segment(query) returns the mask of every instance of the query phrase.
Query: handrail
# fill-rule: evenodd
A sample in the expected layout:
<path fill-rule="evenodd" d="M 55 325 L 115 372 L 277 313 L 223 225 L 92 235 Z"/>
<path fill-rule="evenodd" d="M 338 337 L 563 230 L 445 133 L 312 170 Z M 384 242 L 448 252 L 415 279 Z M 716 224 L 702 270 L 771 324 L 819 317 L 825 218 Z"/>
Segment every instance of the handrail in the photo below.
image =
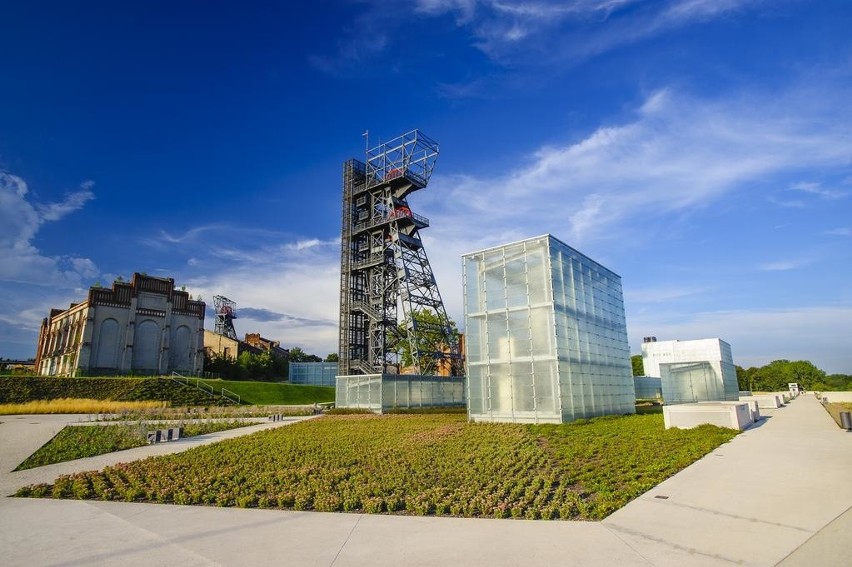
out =
<path fill-rule="evenodd" d="M 360 232 L 369 229 L 374 228 L 392 221 L 406 218 L 414 220 L 418 224 L 422 225 L 426 227 L 430 226 L 430 220 L 426 217 L 408 210 L 396 209 L 378 217 L 373 217 L 357 223 L 353 226 L 353 232 Z"/>
<path fill-rule="evenodd" d="M 241 404 L 241 397 L 236 393 L 225 388 L 221 388 L 221 393 L 222 397 L 228 399 L 233 402 L 237 404 Z"/>
<path fill-rule="evenodd" d="M 194 387 L 213 397 L 216 397 L 215 389 L 210 385 L 202 381 L 202 379 L 197 377 L 190 378 L 182 375 L 176 372 L 172 372 L 170 379 L 180 384 Z M 236 404 L 241 404 L 241 396 L 232 391 L 222 387 L 219 397 Z"/>

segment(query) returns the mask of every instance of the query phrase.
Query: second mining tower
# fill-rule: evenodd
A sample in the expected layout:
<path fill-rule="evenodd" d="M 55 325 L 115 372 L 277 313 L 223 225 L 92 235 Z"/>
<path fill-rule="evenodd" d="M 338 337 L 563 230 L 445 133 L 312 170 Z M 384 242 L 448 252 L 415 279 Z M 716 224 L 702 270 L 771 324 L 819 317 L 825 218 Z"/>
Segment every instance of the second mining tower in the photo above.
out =
<path fill-rule="evenodd" d="M 410 352 L 411 371 L 417 374 L 437 374 L 439 370 L 450 375 L 461 375 L 461 361 L 458 338 L 452 329 L 420 236 L 420 231 L 430 226 L 428 219 L 412 211 L 407 200 L 410 194 L 428 185 L 439 151 L 437 142 L 415 130 L 367 150 L 364 162 L 354 159 L 346 161 L 343 168 L 343 185 L 340 308 L 339 375 L 400 373 L 401 349 Z"/>

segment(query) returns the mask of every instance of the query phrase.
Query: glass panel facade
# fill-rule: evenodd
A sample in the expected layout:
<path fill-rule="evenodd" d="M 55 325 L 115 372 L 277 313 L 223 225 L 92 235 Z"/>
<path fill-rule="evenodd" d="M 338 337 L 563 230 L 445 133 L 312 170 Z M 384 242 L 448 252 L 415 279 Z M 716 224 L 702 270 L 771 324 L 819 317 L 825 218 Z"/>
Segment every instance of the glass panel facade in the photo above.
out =
<path fill-rule="evenodd" d="M 338 362 L 291 362 L 289 365 L 289 382 L 293 384 L 299 384 L 329 386 L 335 386 L 335 381 L 338 370 Z"/>
<path fill-rule="evenodd" d="M 380 375 L 361 375 L 337 376 L 335 403 L 336 407 L 363 408 L 379 412 L 396 408 L 442 407 L 461 407 L 465 405 L 464 377 L 449 377 L 414 375 Z"/>
<path fill-rule="evenodd" d="M 498 421 L 544 423 L 558 423 L 595 415 L 631 413 L 636 409 L 620 277 L 550 235 L 467 254 L 463 258 L 469 416 L 473 421 Z"/>

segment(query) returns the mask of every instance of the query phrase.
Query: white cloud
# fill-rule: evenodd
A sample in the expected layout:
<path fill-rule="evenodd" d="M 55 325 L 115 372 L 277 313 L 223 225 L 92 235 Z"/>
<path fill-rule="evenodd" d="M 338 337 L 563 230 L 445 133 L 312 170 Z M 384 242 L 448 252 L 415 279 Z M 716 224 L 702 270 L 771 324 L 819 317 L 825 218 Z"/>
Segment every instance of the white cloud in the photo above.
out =
<path fill-rule="evenodd" d="M 90 200 L 94 198 L 94 193 L 90 190 L 94 182 L 88 181 L 80 185 L 83 190 L 67 194 L 65 200 L 59 203 L 41 204 L 35 205 L 43 222 L 48 221 L 56 221 L 69 214 L 80 209 Z"/>
<path fill-rule="evenodd" d="M 852 236 L 852 227 L 842 227 L 844 228 L 839 228 L 826 231 L 825 234 L 829 235 L 838 236 Z"/>
<path fill-rule="evenodd" d="M 284 251 L 299 252 L 305 251 L 321 247 L 339 247 L 340 241 L 337 239 L 321 240 L 317 238 L 299 240 L 293 243 L 288 243 L 283 246 Z"/>
<path fill-rule="evenodd" d="M 304 237 L 266 231 L 258 239 L 258 230 L 236 226 L 220 227 L 200 226 L 188 230 L 178 237 L 162 238 L 155 243 L 160 247 L 178 249 L 192 243 L 193 254 L 183 268 L 177 268 L 178 273 L 171 274 L 175 279 L 186 283 L 189 292 L 196 297 L 200 296 L 211 307 L 214 295 L 222 295 L 237 303 L 238 316 L 235 325 L 239 337 L 249 332 L 260 332 L 263 336 L 280 341 L 284 347 L 298 346 L 307 352 L 323 356 L 337 350 L 337 334 L 339 295 L 339 236 L 322 239 Z M 212 329 L 215 323 L 209 310 L 205 325 Z M 227 245 L 221 237 L 223 233 L 228 235 Z M 241 307 L 248 308 L 241 316 Z M 283 314 L 275 318 L 269 314 Z"/>
<path fill-rule="evenodd" d="M 705 287 L 677 287 L 664 285 L 662 286 L 645 289 L 624 288 L 624 297 L 625 303 L 634 305 L 668 303 L 678 300 L 703 294 L 707 292 L 709 288 Z"/>
<path fill-rule="evenodd" d="M 456 15 L 456 23 L 469 29 L 474 38 L 476 47 L 491 57 L 499 60 L 522 59 L 531 62 L 577 61 L 678 28 L 713 19 L 758 4 L 761 0 L 673 0 L 649 4 L 631 0 L 577 0 L 568 2 L 552 0 L 520 1 L 492 0 L 469 1 L 454 0 L 419 0 L 414 8 L 418 12 L 432 16 L 451 14 Z M 643 5 L 632 11 L 625 8 Z"/>
<path fill-rule="evenodd" d="M 764 271 L 787 271 L 797 269 L 802 266 L 802 262 L 792 261 L 782 261 L 766 263 L 759 265 L 757 269 Z"/>
<path fill-rule="evenodd" d="M 790 187 L 789 191 L 797 191 L 817 196 L 824 199 L 833 200 L 843 198 L 849 195 L 849 193 L 834 189 L 825 189 L 820 183 L 814 182 L 799 182 Z"/>
<path fill-rule="evenodd" d="M 50 222 L 55 222 L 80 209 L 94 196 L 91 190 L 93 184 L 90 180 L 81 184 L 80 190 L 68 194 L 62 201 L 55 203 L 37 203 L 31 199 L 28 186 L 22 178 L 0 170 L 0 289 L 5 299 L 0 311 L 0 355 L 24 358 L 33 356 L 36 346 L 37 333 L 42 319 L 48 315 L 51 309 L 78 301 L 86 292 L 80 288 L 83 279 L 95 277 L 98 273 L 97 267 L 90 259 L 71 256 L 46 256 L 32 243 L 41 227 Z"/>
<path fill-rule="evenodd" d="M 90 260 L 80 258 L 46 257 L 33 245 L 33 241 L 41 226 L 49 222 L 54 222 L 83 207 L 94 195 L 91 190 L 93 183 L 89 181 L 83 183 L 80 190 L 66 195 L 63 201 L 56 203 L 36 203 L 31 201 L 27 184 L 22 178 L 0 170 L 0 282 L 15 282 L 45 285 L 78 286 L 81 278 L 96 269 Z"/>
<path fill-rule="evenodd" d="M 835 93 L 836 100 L 814 99 L 796 92 L 749 95 L 736 100 L 711 100 L 696 98 L 662 89 L 650 95 L 631 121 L 601 127 L 580 140 L 560 146 L 546 146 L 517 161 L 517 166 L 488 177 L 436 174 L 424 198 L 429 210 L 422 211 L 428 216 L 441 218 L 441 223 L 456 226 L 459 240 L 470 241 L 493 232 L 495 227 L 509 226 L 526 236 L 550 232 L 579 244 L 599 239 L 620 240 L 637 225 L 706 207 L 728 193 L 750 190 L 749 184 L 806 168 L 819 168 L 827 171 L 848 169 L 848 157 L 852 152 L 852 139 L 847 134 L 852 117 L 847 109 L 830 116 L 822 115 L 823 105 L 834 103 L 843 93 Z M 787 106 L 798 108 L 798 119 L 787 118 Z M 419 195 L 411 200 L 416 208 Z"/>
<path fill-rule="evenodd" d="M 333 53 L 309 56 L 309 63 L 328 74 L 349 75 L 365 72 L 365 64 L 392 52 L 393 44 L 410 35 L 399 31 L 415 18 L 451 16 L 457 27 L 470 35 L 470 45 L 493 60 L 518 70 L 519 63 L 531 66 L 573 64 L 623 46 L 679 28 L 710 20 L 745 9 L 764 0 L 672 0 L 650 3 L 637 0 L 416 0 L 413 4 L 388 2 L 383 0 L 367 0 L 361 3 L 363 10 L 332 44 Z M 446 96 L 480 96 L 484 91 L 475 87 L 481 80 L 473 77 L 473 87 L 440 83 L 440 88 Z"/>
<path fill-rule="evenodd" d="M 434 219 L 424 238 L 448 311 L 458 321 L 462 316 L 460 255 L 486 247 L 549 232 L 620 273 L 620 266 L 604 257 L 644 253 L 645 243 L 665 238 L 673 223 L 719 209 L 713 205 L 736 203 L 761 183 L 786 185 L 785 179 L 811 169 L 840 176 L 849 171 L 848 156 L 852 154 L 852 139 L 847 135 L 852 119 L 844 91 L 815 85 L 815 90 L 744 94 L 735 99 L 717 100 L 697 98 L 664 89 L 651 94 L 630 120 L 603 126 L 574 142 L 543 147 L 516 160 L 515 166 L 486 176 L 444 174 L 438 169 L 427 189 L 410 197 L 412 209 Z M 628 318 L 628 328 L 639 336 L 664 334 L 655 328 L 671 329 L 670 337 L 732 336 L 728 324 L 676 326 L 665 323 L 641 324 L 667 303 L 692 297 L 699 299 L 713 280 L 705 278 L 673 286 L 663 281 L 659 290 L 625 289 L 631 308 L 641 312 Z M 754 339 L 765 335 L 756 325 L 747 327 L 755 334 L 750 340 L 737 329 L 740 353 L 756 353 L 752 361 L 816 352 L 828 362 L 849 349 L 828 341 L 839 349 L 834 354 L 819 342 L 821 335 L 837 331 L 843 321 L 833 322 L 815 305 L 802 313 L 818 312 L 829 330 L 816 335 L 800 334 L 796 346 L 785 351 L 792 341 L 784 339 L 770 351 Z M 794 269 L 814 260 L 795 258 L 786 262 L 765 262 L 763 269 Z M 679 301 L 680 317 L 691 321 L 690 307 Z M 804 314 L 795 321 L 803 329 L 812 329 Z M 705 323 L 709 316 L 698 313 L 694 319 Z M 832 234 L 849 235 L 842 227 Z M 781 320 L 780 312 L 766 312 Z M 775 324 L 769 314 L 763 320 Z M 788 108 L 797 108 L 793 118 Z"/>

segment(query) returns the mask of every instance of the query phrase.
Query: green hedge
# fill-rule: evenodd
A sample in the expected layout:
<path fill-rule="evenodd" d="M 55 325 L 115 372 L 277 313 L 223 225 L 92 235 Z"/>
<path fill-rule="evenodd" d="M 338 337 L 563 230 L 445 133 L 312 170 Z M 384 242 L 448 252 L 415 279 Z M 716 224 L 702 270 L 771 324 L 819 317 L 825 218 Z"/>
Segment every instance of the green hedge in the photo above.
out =
<path fill-rule="evenodd" d="M 142 401 L 149 400 L 168 401 L 174 406 L 212 405 L 218 403 L 219 399 L 197 389 L 164 378 L 69 378 L 0 376 L 0 403 L 22 403 L 35 400 L 46 400 L 64 398 L 80 398 L 122 401 Z"/>

